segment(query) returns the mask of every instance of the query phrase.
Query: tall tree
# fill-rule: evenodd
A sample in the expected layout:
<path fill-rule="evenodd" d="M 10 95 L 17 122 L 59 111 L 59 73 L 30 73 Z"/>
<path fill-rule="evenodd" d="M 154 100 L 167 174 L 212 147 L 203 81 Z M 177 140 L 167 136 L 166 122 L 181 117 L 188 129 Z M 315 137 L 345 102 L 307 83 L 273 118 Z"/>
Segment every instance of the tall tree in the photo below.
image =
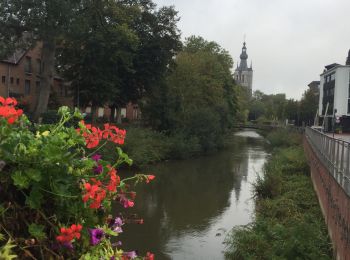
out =
<path fill-rule="evenodd" d="M 138 42 L 138 38 L 135 32 L 130 26 L 137 15 L 139 15 L 139 10 L 130 7 L 120 2 L 112 0 L 96 1 L 85 1 L 83 4 L 84 11 L 82 15 L 76 17 L 62 44 L 59 49 L 59 67 L 66 79 L 70 81 L 72 86 L 76 91 L 76 99 L 80 106 L 92 105 L 94 111 L 99 106 L 103 106 L 113 101 L 116 96 L 120 95 L 125 84 L 125 74 L 133 70 L 133 60 Z"/>
<path fill-rule="evenodd" d="M 167 130 L 171 132 L 181 132 L 184 136 L 189 138 L 193 137 L 198 139 L 200 144 L 204 150 L 210 149 L 219 145 L 223 132 L 232 124 L 236 104 L 234 82 L 231 74 L 232 60 L 228 53 L 217 44 L 213 42 L 209 42 L 200 37 L 191 37 L 186 40 L 183 50 L 176 57 L 174 66 L 166 79 L 165 86 L 158 91 L 153 93 L 152 111 L 150 119 L 154 126 L 162 130 Z"/>
<path fill-rule="evenodd" d="M 69 27 L 73 19 L 80 10 L 79 0 L 69 0 L 65 1 L 59 0 L 44 0 L 40 1 L 30 0 L 0 0 L 0 46 L 4 47 L 3 57 L 16 48 L 34 46 L 38 41 L 42 41 L 43 45 L 42 50 L 42 64 L 41 87 L 37 104 L 34 115 L 36 119 L 46 110 L 49 98 L 51 85 L 53 80 L 56 49 L 59 40 Z"/>

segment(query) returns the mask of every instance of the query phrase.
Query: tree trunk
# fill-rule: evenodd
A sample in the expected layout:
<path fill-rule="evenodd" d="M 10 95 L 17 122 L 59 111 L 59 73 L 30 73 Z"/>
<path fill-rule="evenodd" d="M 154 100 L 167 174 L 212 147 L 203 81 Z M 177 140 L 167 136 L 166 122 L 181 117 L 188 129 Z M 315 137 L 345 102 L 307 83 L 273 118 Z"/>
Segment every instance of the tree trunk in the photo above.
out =
<path fill-rule="evenodd" d="M 117 109 L 116 107 L 117 111 L 117 123 L 120 124 L 122 123 L 121 110 L 122 109 L 118 107 Z"/>
<path fill-rule="evenodd" d="M 111 111 L 110 116 L 110 122 L 114 122 L 115 121 L 115 117 L 116 107 L 114 106 L 110 106 Z"/>
<path fill-rule="evenodd" d="M 38 97 L 36 108 L 34 112 L 34 119 L 37 123 L 42 113 L 46 111 L 47 109 L 51 88 L 52 83 L 53 84 L 54 71 L 55 57 L 56 46 L 54 38 L 50 39 L 43 40 L 42 55 L 41 59 L 42 61 L 42 71 L 40 83 L 40 87 L 39 98 Z"/>
<path fill-rule="evenodd" d="M 93 104 L 92 103 L 91 112 L 91 123 L 94 124 L 96 123 L 96 120 L 98 116 L 98 106 L 97 106 Z"/>

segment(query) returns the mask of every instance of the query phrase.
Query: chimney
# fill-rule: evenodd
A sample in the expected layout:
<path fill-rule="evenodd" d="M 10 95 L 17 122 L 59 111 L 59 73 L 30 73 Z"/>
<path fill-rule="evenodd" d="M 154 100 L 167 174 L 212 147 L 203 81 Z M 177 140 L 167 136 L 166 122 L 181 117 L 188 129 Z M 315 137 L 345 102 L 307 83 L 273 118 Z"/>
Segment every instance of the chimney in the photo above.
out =
<path fill-rule="evenodd" d="M 346 65 L 350 65 L 350 51 L 349 49 L 348 56 L 346 61 Z"/>

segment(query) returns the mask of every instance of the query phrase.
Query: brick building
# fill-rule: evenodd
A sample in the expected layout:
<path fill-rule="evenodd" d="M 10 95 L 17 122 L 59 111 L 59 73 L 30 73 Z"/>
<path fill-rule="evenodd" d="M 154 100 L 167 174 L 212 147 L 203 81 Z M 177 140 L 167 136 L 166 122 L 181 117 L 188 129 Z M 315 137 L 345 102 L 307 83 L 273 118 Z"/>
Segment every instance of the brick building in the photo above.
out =
<path fill-rule="evenodd" d="M 24 108 L 25 112 L 33 112 L 35 108 L 39 95 L 42 66 L 44 66 L 41 61 L 41 52 L 42 44 L 38 43 L 34 48 L 26 51 L 21 50 L 17 51 L 4 60 L 0 60 L 0 96 L 7 97 L 14 97 L 18 100 L 20 105 Z M 69 107 L 74 107 L 74 99 L 73 94 L 68 83 L 65 83 L 63 79 L 56 75 L 53 80 L 48 108 L 51 109 L 55 109 L 59 106 L 65 105 Z M 130 121 L 139 120 L 141 116 L 140 110 L 137 104 L 128 103 L 127 106 L 121 109 L 121 118 L 126 118 Z M 109 106 L 97 108 L 96 115 L 98 117 L 103 117 L 107 121 L 110 117 L 111 111 Z M 92 112 L 90 107 L 81 108 L 82 112 L 89 114 Z"/>
<path fill-rule="evenodd" d="M 24 108 L 26 110 L 32 112 L 35 108 L 40 89 L 41 72 L 44 65 L 41 63 L 41 52 L 42 44 L 38 43 L 34 48 L 26 51 L 21 50 L 17 51 L 11 55 L 5 60 L 0 60 L 0 96 L 7 97 L 15 97 Z M 57 103 L 57 105 L 66 105 L 72 107 L 73 105 L 73 98 L 69 90 L 69 86 L 65 84 L 62 78 L 55 76 L 51 87 L 51 102 Z"/>

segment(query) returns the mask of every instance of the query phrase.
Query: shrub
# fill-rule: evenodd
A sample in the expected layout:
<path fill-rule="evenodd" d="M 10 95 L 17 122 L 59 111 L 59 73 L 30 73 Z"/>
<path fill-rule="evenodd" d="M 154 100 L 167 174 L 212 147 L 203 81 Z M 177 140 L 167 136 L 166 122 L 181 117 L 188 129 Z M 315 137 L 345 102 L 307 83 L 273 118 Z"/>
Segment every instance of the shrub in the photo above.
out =
<path fill-rule="evenodd" d="M 124 143 L 125 131 L 108 124 L 104 124 L 104 130 L 79 122 L 79 130 L 65 125 L 74 118 L 82 118 L 77 110 L 72 114 L 66 106 L 59 109 L 60 120 L 56 124 L 32 126 L 28 119 L 23 115 L 21 110 L 16 109 L 16 100 L 10 99 L 0 98 L 0 234 L 0 258 L 16 254 L 21 259 L 28 257 L 46 259 L 60 258 L 75 259 L 112 259 L 130 258 L 136 252 L 123 252 L 119 246 L 113 246 L 109 238 L 118 236 L 124 222 L 142 223 L 141 219 L 136 218 L 128 219 L 123 215 L 122 209 L 134 206 L 135 193 L 131 190 L 133 181 L 142 181 L 149 182 L 155 176 L 138 174 L 132 177 L 121 179 L 116 168 L 123 163 L 131 164 L 131 160 L 119 147 L 115 148 L 118 154 L 117 161 L 109 162 L 96 152 L 107 143 L 112 142 L 119 145 Z M 115 209 L 121 211 L 118 215 L 111 217 L 111 208 L 113 199 L 120 203 Z M 145 259 L 153 259 L 153 255 L 149 253 Z"/>

